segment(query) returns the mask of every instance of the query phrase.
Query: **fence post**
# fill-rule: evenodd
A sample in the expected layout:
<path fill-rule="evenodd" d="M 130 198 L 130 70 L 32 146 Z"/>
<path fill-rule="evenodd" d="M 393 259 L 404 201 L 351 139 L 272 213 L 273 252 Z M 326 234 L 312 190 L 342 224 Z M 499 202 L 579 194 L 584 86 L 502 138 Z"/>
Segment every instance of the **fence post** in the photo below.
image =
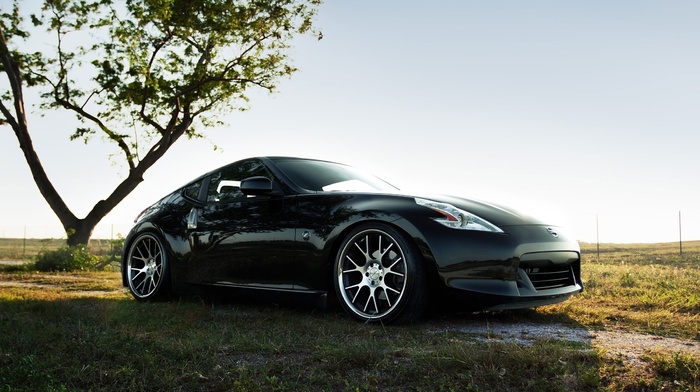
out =
<path fill-rule="evenodd" d="M 682 226 L 681 213 L 680 209 L 678 214 L 679 230 L 679 241 L 680 257 L 684 256 L 683 255 L 682 235 Z"/>
<path fill-rule="evenodd" d="M 597 260 L 599 263 L 600 254 L 600 250 L 599 231 L 599 225 L 598 214 L 596 214 L 596 235 L 597 255 Z"/>

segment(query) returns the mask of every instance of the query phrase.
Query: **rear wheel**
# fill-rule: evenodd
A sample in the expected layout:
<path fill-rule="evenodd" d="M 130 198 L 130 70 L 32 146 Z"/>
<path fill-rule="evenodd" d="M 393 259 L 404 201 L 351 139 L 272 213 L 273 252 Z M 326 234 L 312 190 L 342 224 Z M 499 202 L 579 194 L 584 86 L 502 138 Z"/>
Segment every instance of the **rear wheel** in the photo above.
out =
<path fill-rule="evenodd" d="M 164 297 L 170 294 L 170 276 L 168 260 L 163 243 L 156 234 L 148 233 L 144 233 L 137 237 L 132 243 L 128 251 L 126 270 L 129 289 L 134 297 L 139 300 L 149 300 Z"/>
<path fill-rule="evenodd" d="M 344 309 L 354 317 L 362 321 L 378 321 L 386 323 L 406 323 L 417 319 L 424 311 L 427 300 L 426 286 L 422 260 L 419 253 L 405 235 L 392 227 L 384 224 L 365 224 L 350 232 L 344 241 L 337 256 L 334 272 L 334 281 L 339 300 Z"/>

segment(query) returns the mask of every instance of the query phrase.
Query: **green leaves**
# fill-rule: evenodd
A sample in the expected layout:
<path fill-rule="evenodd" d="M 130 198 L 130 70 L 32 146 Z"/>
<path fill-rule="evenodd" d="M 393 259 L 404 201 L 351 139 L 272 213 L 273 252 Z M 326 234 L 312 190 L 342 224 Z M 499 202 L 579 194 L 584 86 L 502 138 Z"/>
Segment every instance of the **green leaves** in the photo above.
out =
<path fill-rule="evenodd" d="M 0 78 L 5 77 L 0 84 L 0 125 L 9 124 L 17 137 L 38 188 L 67 231 L 69 244 L 86 243 L 97 223 L 142 182 L 144 173 L 160 159 L 180 137 L 195 138 L 204 137 L 207 128 L 222 124 L 222 114 L 247 108 L 247 91 L 253 87 L 274 91 L 279 80 L 296 72 L 287 54 L 295 36 L 312 31 L 311 21 L 321 0 L 44 0 L 39 9 L 29 0 L 14 0 L 11 7 L 5 2 L 0 5 Z M 129 168 L 129 173 L 107 198 L 96 203 L 84 219 L 79 219 L 69 209 L 49 179 L 33 146 L 25 107 L 34 105 L 46 110 L 66 110 L 75 114 L 79 124 L 74 130 L 66 129 L 71 140 L 81 139 L 86 144 L 96 136 L 115 145 L 117 151 Z M 25 88 L 38 90 L 39 102 L 25 102 Z"/>
<path fill-rule="evenodd" d="M 297 72 L 287 53 L 297 35 L 313 32 L 313 21 L 320 1 L 270 0 L 128 0 L 117 2 L 102 0 L 45 0 L 39 13 L 27 13 L 25 3 L 17 1 L 11 10 L 3 11 L 0 19 L 7 43 L 28 87 L 40 87 L 42 94 L 41 106 L 46 109 L 59 108 L 73 111 L 85 125 L 72 133 L 71 139 L 85 139 L 100 132 L 116 142 L 131 166 L 139 164 L 133 158 L 144 155 L 132 150 L 150 151 L 154 144 L 164 141 L 167 148 L 183 134 L 189 137 L 202 136 L 190 128 L 198 123 L 200 131 L 212 124 L 220 123 L 222 114 L 247 108 L 247 92 L 253 87 L 275 92 L 278 81 Z M 32 38 L 39 35 L 52 39 L 50 44 L 32 45 Z M 3 97 L 10 97 L 9 91 L 2 91 Z"/>
<path fill-rule="evenodd" d="M 76 131 L 70 136 L 70 140 L 83 139 L 86 144 L 88 143 L 89 137 L 95 133 L 94 129 L 80 127 L 76 129 Z"/>
<path fill-rule="evenodd" d="M 207 128 L 222 125 L 222 114 L 247 108 L 249 88 L 259 88 L 274 91 L 279 80 L 296 72 L 287 53 L 296 35 L 313 32 L 312 23 L 319 0 L 44 0 L 39 9 L 29 0 L 0 3 L 0 78 L 5 77 L 0 84 L 0 125 L 9 123 L 17 137 L 38 188 L 68 232 L 68 244 L 87 242 L 94 226 L 143 180 L 143 174 L 164 155 L 180 137 L 195 138 L 204 137 Z M 84 219 L 78 219 L 70 210 L 51 183 L 33 147 L 26 107 L 40 107 L 42 114 L 49 110 L 66 110 L 75 114 L 79 124 L 74 130 L 65 129 L 71 140 L 80 139 L 86 144 L 95 137 L 113 144 L 128 166 L 129 173 L 107 198 L 98 202 Z M 25 102 L 25 88 L 37 90 L 40 102 Z"/>

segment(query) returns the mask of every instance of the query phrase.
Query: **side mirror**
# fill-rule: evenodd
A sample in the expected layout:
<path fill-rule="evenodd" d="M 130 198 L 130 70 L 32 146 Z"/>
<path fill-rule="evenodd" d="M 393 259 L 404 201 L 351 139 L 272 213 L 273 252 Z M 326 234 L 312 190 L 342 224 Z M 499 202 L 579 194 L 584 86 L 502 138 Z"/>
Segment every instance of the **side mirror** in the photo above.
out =
<path fill-rule="evenodd" d="M 256 176 L 242 180 L 240 184 L 240 189 L 243 194 L 252 196 L 253 195 L 259 195 L 270 194 L 273 188 L 272 185 L 272 181 L 268 178 L 261 176 Z"/>

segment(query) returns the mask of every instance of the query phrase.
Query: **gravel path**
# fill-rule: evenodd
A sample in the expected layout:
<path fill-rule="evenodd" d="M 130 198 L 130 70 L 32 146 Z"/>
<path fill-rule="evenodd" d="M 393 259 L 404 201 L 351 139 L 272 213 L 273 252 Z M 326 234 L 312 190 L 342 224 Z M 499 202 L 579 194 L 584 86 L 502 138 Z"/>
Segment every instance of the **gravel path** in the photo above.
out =
<path fill-rule="evenodd" d="M 476 323 L 458 326 L 448 326 L 444 328 L 433 329 L 434 332 L 455 331 L 478 335 L 475 340 L 484 341 L 510 341 L 525 346 L 533 344 L 536 340 L 545 339 L 556 339 L 583 343 L 593 348 L 602 350 L 609 356 L 618 358 L 632 365 L 638 365 L 642 363 L 643 356 L 654 352 L 677 352 L 694 356 L 700 358 L 700 342 L 622 331 L 590 330 L 559 324 L 511 323 L 496 322 L 483 324 Z"/>

